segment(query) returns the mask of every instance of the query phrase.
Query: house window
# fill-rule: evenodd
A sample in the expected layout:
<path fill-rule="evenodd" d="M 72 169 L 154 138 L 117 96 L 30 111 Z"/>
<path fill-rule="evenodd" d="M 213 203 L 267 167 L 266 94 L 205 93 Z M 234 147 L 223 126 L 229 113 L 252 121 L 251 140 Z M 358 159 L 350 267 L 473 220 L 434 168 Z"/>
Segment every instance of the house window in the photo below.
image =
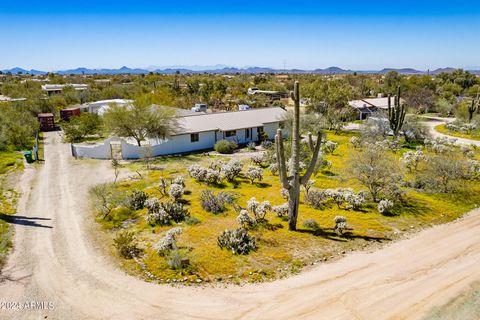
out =
<path fill-rule="evenodd" d="M 250 130 L 249 129 L 245 129 L 245 138 L 248 139 L 250 138 Z"/>
<path fill-rule="evenodd" d="M 192 134 L 191 135 L 191 141 L 192 143 L 200 141 L 199 140 L 199 133 L 194 133 Z"/>
<path fill-rule="evenodd" d="M 229 137 L 236 136 L 236 130 L 232 130 L 230 131 L 226 131 L 225 133 L 225 137 Z"/>

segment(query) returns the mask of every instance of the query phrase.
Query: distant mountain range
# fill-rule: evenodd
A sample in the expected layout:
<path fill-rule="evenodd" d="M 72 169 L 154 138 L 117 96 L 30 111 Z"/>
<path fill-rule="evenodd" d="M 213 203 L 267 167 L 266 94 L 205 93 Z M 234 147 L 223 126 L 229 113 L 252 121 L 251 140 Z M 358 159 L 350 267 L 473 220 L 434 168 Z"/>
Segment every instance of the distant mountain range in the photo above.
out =
<path fill-rule="evenodd" d="M 156 72 L 164 74 L 173 74 L 177 72 L 183 73 L 201 73 L 220 74 L 243 73 L 251 73 L 255 74 L 262 73 L 271 73 L 318 74 L 385 74 L 391 71 L 396 71 L 401 74 L 430 74 L 434 75 L 443 72 L 453 72 L 456 68 L 441 68 L 431 71 L 418 70 L 411 68 L 385 68 L 381 70 L 348 70 L 333 66 L 328 68 L 322 69 L 307 70 L 301 69 L 277 69 L 266 67 L 260 67 L 252 66 L 243 68 L 231 67 L 223 65 L 218 65 L 214 66 L 179 66 L 165 67 L 131 68 L 124 66 L 117 69 L 99 69 L 81 68 L 54 71 L 58 74 L 75 74 L 77 75 L 86 74 L 90 75 L 95 74 L 146 74 L 150 72 Z M 19 74 L 17 73 L 39 75 L 46 74 L 49 72 L 31 69 L 29 70 L 17 67 L 9 69 L 1 70 L 4 73 Z M 476 68 L 468 71 L 480 75 L 480 68 Z"/>

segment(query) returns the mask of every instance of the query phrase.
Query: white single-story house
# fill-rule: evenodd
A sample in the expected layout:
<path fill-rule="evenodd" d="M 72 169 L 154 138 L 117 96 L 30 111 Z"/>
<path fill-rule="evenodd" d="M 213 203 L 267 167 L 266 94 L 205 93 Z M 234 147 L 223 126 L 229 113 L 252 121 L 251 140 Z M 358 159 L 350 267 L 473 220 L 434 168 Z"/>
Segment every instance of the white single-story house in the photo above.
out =
<path fill-rule="evenodd" d="M 381 110 L 388 110 L 388 97 L 382 97 L 380 98 L 367 98 L 359 100 L 354 100 L 347 102 L 351 107 L 356 109 L 359 113 L 359 120 L 363 120 L 367 118 L 371 115 Z M 395 96 L 391 96 L 391 104 L 393 107 L 394 103 Z M 404 99 L 400 99 L 402 104 Z"/>
<path fill-rule="evenodd" d="M 90 113 L 94 113 L 96 114 L 103 115 L 108 109 L 112 104 L 121 105 L 121 106 L 130 104 L 134 101 L 133 100 L 123 99 L 110 99 L 106 100 L 103 100 L 87 103 L 80 105 L 80 109 L 85 112 L 86 111 Z"/>
<path fill-rule="evenodd" d="M 80 91 L 88 89 L 88 85 L 86 84 L 46 84 L 41 86 L 43 91 L 46 91 L 48 95 L 56 94 L 61 93 L 64 88 L 67 87 L 72 87 L 75 91 Z"/>
<path fill-rule="evenodd" d="M 184 153 L 193 151 L 213 149 L 216 142 L 223 139 L 237 142 L 239 144 L 245 144 L 259 141 L 260 133 L 265 132 L 267 139 L 274 139 L 278 128 L 283 128 L 283 123 L 287 117 L 287 113 L 284 109 L 276 107 L 266 108 L 252 109 L 244 111 L 224 112 L 181 116 L 177 117 L 178 126 L 176 131 L 167 139 L 151 139 L 152 153 L 155 156 Z M 122 145 L 122 152 L 125 158 L 139 158 L 133 148 L 131 154 L 125 151 L 125 145 Z"/>

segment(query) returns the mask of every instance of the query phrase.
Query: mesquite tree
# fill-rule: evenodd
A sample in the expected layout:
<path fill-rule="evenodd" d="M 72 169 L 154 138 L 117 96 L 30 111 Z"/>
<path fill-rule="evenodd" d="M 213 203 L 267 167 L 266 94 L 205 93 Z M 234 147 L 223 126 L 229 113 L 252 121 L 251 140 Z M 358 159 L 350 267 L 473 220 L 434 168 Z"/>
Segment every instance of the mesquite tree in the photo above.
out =
<path fill-rule="evenodd" d="M 308 142 L 313 154 L 305 174 L 301 177 L 299 168 L 300 156 L 300 132 L 299 109 L 300 104 L 299 85 L 297 80 L 294 85 L 294 91 L 291 93 L 291 97 L 294 102 L 294 114 L 292 130 L 292 136 L 291 160 L 293 164 L 288 173 L 285 158 L 285 153 L 282 134 L 282 130 L 278 129 L 275 138 L 277 162 L 280 180 L 284 189 L 288 190 L 288 204 L 289 230 L 292 231 L 296 230 L 300 193 L 300 186 L 308 182 L 315 168 L 319 153 L 322 140 L 322 135 L 321 131 L 317 131 L 317 139 L 315 143 L 310 132 L 308 135 Z"/>
<path fill-rule="evenodd" d="M 394 98 L 394 107 L 391 106 L 391 98 L 389 94 L 388 99 L 388 115 L 390 127 L 393 132 L 394 137 L 397 138 L 402 127 L 404 122 L 406 111 L 405 105 L 401 103 L 400 97 L 401 91 L 399 86 L 397 92 L 397 94 Z"/>
<path fill-rule="evenodd" d="M 470 106 L 468 106 L 469 120 L 469 122 L 471 122 L 473 118 L 474 113 L 478 110 L 478 107 L 480 103 L 479 94 L 478 92 L 476 98 L 473 99 Z"/>

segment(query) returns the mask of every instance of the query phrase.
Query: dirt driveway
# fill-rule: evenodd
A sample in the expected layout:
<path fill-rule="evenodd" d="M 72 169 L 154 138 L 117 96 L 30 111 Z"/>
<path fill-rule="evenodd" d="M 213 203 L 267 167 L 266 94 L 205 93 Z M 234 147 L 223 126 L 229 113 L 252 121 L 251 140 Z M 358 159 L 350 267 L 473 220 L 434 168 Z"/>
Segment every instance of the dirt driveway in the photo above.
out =
<path fill-rule="evenodd" d="M 223 288 L 175 288 L 147 283 L 127 275 L 110 263 L 86 236 L 87 191 L 91 185 L 113 178 L 108 162 L 71 159 L 69 145 L 60 143 L 58 133 L 47 133 L 46 138 L 46 163 L 37 170 L 29 169 L 25 171 L 21 186 L 23 194 L 19 203 L 18 222 L 15 227 L 15 251 L 10 257 L 4 274 L 6 278 L 0 286 L 0 302 L 19 302 L 36 301 L 37 310 L 0 310 L 0 319 L 105 319 L 369 319 L 417 319 L 432 307 L 446 302 L 463 291 L 470 283 L 480 280 L 480 211 L 473 212 L 461 220 L 424 231 L 410 239 L 395 243 L 377 252 L 352 254 L 336 262 L 323 264 L 312 270 L 285 280 L 257 285 Z M 42 310 L 38 310 L 39 302 L 44 302 Z"/>

